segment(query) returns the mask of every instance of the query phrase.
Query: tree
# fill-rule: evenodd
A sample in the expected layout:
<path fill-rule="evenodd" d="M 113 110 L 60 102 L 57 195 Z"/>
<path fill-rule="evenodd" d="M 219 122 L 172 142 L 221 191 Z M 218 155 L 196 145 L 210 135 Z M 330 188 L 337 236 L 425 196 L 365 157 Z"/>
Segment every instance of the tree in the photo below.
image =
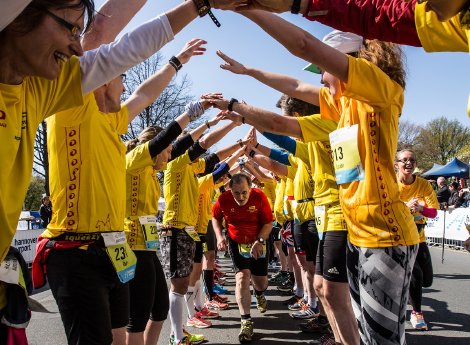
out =
<path fill-rule="evenodd" d="M 425 125 L 417 139 L 419 142 L 419 149 L 421 156 L 420 160 L 424 159 L 425 160 L 432 163 L 445 164 L 453 158 L 458 156 L 460 151 L 461 153 L 470 139 L 470 129 L 456 120 L 450 120 L 444 117 L 439 118 L 431 121 Z"/>
<path fill-rule="evenodd" d="M 167 86 L 157 100 L 139 114 L 132 122 L 129 126 L 129 130 L 127 134 L 122 137 L 126 140 L 137 138 L 139 133 L 145 128 L 152 125 L 157 125 L 164 128 L 172 121 L 184 111 L 184 106 L 195 98 L 188 93 L 191 87 L 191 82 L 185 74 L 178 83 L 176 78 Z M 161 54 L 157 53 L 145 61 L 129 70 L 126 74 L 125 84 L 126 90 L 123 97 L 127 99 L 137 87 L 152 75 L 158 71 L 164 60 Z M 198 125 L 193 123 L 192 126 Z"/>
<path fill-rule="evenodd" d="M 35 139 L 34 150 L 34 156 L 33 173 L 40 176 L 44 179 L 44 192 L 49 196 L 49 167 L 47 145 L 47 130 L 46 121 L 43 121 L 38 128 Z"/>
<path fill-rule="evenodd" d="M 45 188 L 45 179 L 41 176 L 33 175 L 31 179 L 30 183 L 24 202 L 24 210 L 39 210 L 44 192 Z"/>
<path fill-rule="evenodd" d="M 406 148 L 411 149 L 417 144 L 417 139 L 422 129 L 422 127 L 418 125 L 412 123 L 408 121 L 399 121 L 398 147 L 398 151 Z"/>

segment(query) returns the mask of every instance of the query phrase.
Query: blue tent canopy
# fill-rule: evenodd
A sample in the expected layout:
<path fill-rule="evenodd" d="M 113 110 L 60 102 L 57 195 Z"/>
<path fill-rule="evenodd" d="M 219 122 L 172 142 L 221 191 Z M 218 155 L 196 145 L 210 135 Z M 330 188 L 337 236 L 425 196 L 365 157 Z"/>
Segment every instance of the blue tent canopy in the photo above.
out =
<path fill-rule="evenodd" d="M 439 177 L 441 176 L 446 177 L 452 177 L 465 178 L 469 178 L 469 166 L 465 163 L 461 161 L 455 158 L 450 162 L 443 166 L 437 167 L 437 163 L 428 171 L 421 175 L 428 178 Z"/>

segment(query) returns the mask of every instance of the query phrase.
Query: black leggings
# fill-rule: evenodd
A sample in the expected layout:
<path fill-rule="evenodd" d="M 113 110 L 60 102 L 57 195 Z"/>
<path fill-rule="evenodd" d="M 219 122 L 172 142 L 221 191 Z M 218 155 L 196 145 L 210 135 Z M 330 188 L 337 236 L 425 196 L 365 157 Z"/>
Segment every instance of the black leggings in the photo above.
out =
<path fill-rule="evenodd" d="M 129 285 L 130 291 L 130 308 L 129 323 L 127 327 L 127 331 L 132 333 L 137 332 L 143 332 L 149 319 L 153 321 L 164 321 L 167 317 L 169 306 L 169 299 L 168 290 L 162 266 L 155 251 L 134 251 L 137 258 L 137 265 L 134 279 L 131 280 Z"/>
<path fill-rule="evenodd" d="M 422 294 L 422 288 L 425 287 L 426 288 L 431 286 L 433 281 L 433 269 L 431 257 L 428 247 L 425 241 L 420 243 L 415 263 L 413 268 L 411 281 L 410 286 L 410 302 L 412 306 L 414 311 L 421 312 Z"/>

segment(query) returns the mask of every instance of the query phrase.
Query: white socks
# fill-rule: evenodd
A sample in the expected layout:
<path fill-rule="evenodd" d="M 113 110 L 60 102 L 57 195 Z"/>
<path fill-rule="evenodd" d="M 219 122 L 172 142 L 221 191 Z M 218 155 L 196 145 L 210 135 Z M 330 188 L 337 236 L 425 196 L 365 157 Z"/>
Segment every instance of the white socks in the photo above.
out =
<path fill-rule="evenodd" d="M 175 343 L 179 342 L 184 338 L 183 329 L 183 312 L 184 296 L 178 293 L 174 292 L 169 292 L 169 299 L 170 303 L 169 314 L 171 323 L 171 327 L 175 338 Z"/>

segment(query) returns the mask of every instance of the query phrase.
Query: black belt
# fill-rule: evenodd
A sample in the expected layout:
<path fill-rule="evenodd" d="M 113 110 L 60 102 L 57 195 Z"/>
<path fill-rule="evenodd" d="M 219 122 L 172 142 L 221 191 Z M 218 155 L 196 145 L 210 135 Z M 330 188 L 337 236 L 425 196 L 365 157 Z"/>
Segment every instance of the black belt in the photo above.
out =
<path fill-rule="evenodd" d="M 314 198 L 304 198 L 306 199 L 296 200 L 297 203 L 302 203 L 310 201 L 314 201 Z"/>

